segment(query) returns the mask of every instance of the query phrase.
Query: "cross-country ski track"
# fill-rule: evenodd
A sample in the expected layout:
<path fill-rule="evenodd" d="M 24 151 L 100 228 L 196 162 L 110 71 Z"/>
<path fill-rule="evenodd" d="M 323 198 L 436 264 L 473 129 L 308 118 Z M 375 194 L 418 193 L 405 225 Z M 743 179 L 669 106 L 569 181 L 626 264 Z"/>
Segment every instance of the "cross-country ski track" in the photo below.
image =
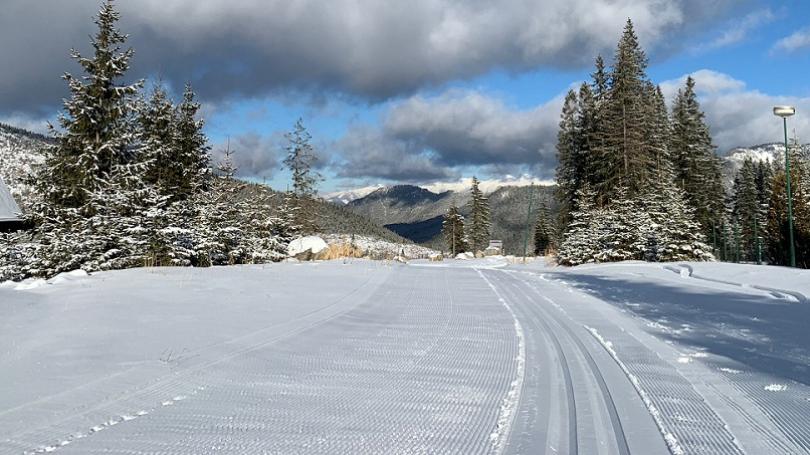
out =
<path fill-rule="evenodd" d="M 810 339 L 797 321 L 810 320 L 810 304 L 792 296 L 809 294 L 788 279 L 757 278 L 760 270 L 728 265 L 692 266 L 630 263 L 569 269 L 491 259 L 434 263 L 418 261 L 408 265 L 366 261 L 191 269 L 143 269 L 61 277 L 48 283 L 0 284 L 0 454 L 58 453 L 71 454 L 420 454 L 810 454 L 810 373 L 805 369 Z"/>

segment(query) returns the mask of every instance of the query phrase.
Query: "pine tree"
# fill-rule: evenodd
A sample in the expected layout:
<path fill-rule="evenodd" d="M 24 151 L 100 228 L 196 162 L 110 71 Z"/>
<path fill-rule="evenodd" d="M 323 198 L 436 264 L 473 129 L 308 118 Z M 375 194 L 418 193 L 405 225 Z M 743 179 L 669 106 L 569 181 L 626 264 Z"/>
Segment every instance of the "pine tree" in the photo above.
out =
<path fill-rule="evenodd" d="M 595 194 L 588 185 L 584 185 L 577 193 L 575 203 L 575 208 L 571 213 L 571 221 L 564 234 L 557 256 L 557 261 L 563 265 L 577 265 L 593 261 L 598 251 L 598 247 L 593 222 L 597 211 L 594 203 Z"/>
<path fill-rule="evenodd" d="M 793 198 L 794 244 L 797 266 L 803 268 L 810 268 L 810 198 L 808 194 L 807 182 L 810 175 L 807 163 L 801 153 L 801 149 L 798 140 L 794 138 L 791 143 L 788 151 L 791 155 L 791 191 Z M 784 166 L 780 162 L 777 169 L 774 173 L 767 223 L 767 250 L 769 263 L 780 265 L 789 265 L 790 263 L 786 187 L 786 174 Z"/>
<path fill-rule="evenodd" d="M 576 92 L 570 90 L 565 99 L 561 115 L 557 140 L 557 152 L 558 164 L 556 172 L 557 196 L 560 203 L 559 220 L 560 227 L 563 231 L 570 221 L 570 213 L 574 208 L 577 192 L 583 185 L 583 170 L 580 158 L 580 143 L 581 133 L 579 129 L 578 110 L 578 100 Z"/>
<path fill-rule="evenodd" d="M 610 262 L 628 260 L 637 260 L 643 258 L 647 239 L 643 230 L 650 224 L 646 212 L 642 211 L 634 198 L 630 197 L 626 188 L 618 187 L 615 191 L 615 196 L 609 205 L 598 211 L 598 215 L 594 217 L 591 228 L 595 234 L 598 246 L 594 259 L 598 262 Z"/>
<path fill-rule="evenodd" d="M 317 193 L 316 185 L 322 178 L 318 172 L 313 169 L 317 159 L 314 149 L 310 143 L 311 136 L 303 125 L 303 120 L 299 119 L 296 123 L 292 132 L 286 135 L 288 143 L 286 150 L 287 155 L 283 163 L 291 173 L 292 179 L 293 206 L 297 217 L 295 221 L 296 225 L 300 226 L 302 233 L 307 234 L 317 232 L 318 228 L 315 218 L 312 201 Z"/>
<path fill-rule="evenodd" d="M 673 172 L 672 161 L 669 150 L 669 145 L 671 141 L 672 128 L 664 96 L 659 85 L 651 92 L 652 99 L 649 105 L 651 111 L 648 118 L 650 119 L 650 134 L 648 140 L 650 145 L 650 149 L 654 156 L 654 160 L 652 163 L 652 179 L 660 181 L 670 181 L 673 177 Z"/>
<path fill-rule="evenodd" d="M 550 246 L 552 234 L 548 216 L 548 210 L 546 204 L 542 203 L 539 208 L 534 230 L 534 252 L 535 256 L 542 256 L 546 255 Z"/>
<path fill-rule="evenodd" d="M 286 137 L 289 143 L 286 149 L 287 155 L 284 161 L 285 165 L 292 175 L 292 190 L 294 194 L 300 197 L 304 197 L 313 198 L 317 193 L 316 185 L 321 179 L 320 174 L 313 169 L 317 159 L 314 149 L 310 143 L 311 136 L 303 125 L 303 119 L 299 119 L 296 123 L 292 132 L 287 134 Z"/>
<path fill-rule="evenodd" d="M 132 48 L 121 52 L 121 46 L 125 44 L 126 36 L 114 27 L 120 16 L 114 8 L 112 0 L 105 0 L 95 21 L 99 29 L 91 41 L 94 51 L 93 57 L 84 57 L 74 49 L 70 55 L 84 68 L 85 76 L 75 77 L 67 72 L 64 76 L 71 93 L 71 98 L 64 103 L 64 113 L 59 116 L 61 131 L 51 128 L 56 144 L 48 150 L 45 162 L 38 173 L 38 181 L 46 201 L 56 207 L 79 208 L 87 205 L 89 193 L 98 192 L 109 178 L 115 165 L 129 161 L 131 146 L 135 139 L 131 115 L 134 110 L 134 98 L 143 84 L 120 85 L 118 81 L 126 74 L 133 54 Z"/>
<path fill-rule="evenodd" d="M 708 127 L 705 122 L 695 91 L 695 80 L 688 77 L 684 88 L 678 92 L 673 108 L 673 128 L 670 146 L 676 182 L 684 191 L 691 206 L 696 212 L 697 218 L 705 233 L 711 232 L 712 227 L 719 224 L 723 207 L 721 195 L 724 193 L 720 160 L 715 153 Z"/>
<path fill-rule="evenodd" d="M 177 106 L 175 114 L 174 142 L 175 152 L 175 158 L 182 171 L 176 184 L 176 198 L 185 199 L 198 191 L 205 190 L 209 187 L 210 179 L 210 146 L 203 130 L 205 121 L 197 119 L 201 105 L 195 101 L 195 95 L 191 85 L 187 84 L 184 90 L 182 102 Z"/>
<path fill-rule="evenodd" d="M 602 202 L 609 199 L 615 189 L 623 186 L 627 188 L 631 197 L 649 181 L 648 172 L 653 155 L 647 142 L 649 126 L 646 116 L 648 112 L 649 84 L 646 74 L 647 58 L 640 46 L 631 21 L 628 20 L 617 48 L 614 65 L 610 74 L 610 84 L 607 99 L 601 109 L 603 140 L 597 152 L 598 168 L 601 173 L 598 179 L 599 185 L 595 188 Z"/>
<path fill-rule="evenodd" d="M 654 181 L 642 197 L 641 204 L 645 216 L 649 218 L 649 224 L 642 227 L 642 235 L 646 238 L 645 245 L 644 259 L 648 261 L 660 262 L 669 261 L 707 261 L 713 259 L 710 248 L 705 242 L 700 226 L 695 219 L 695 214 L 682 195 L 680 190 L 670 178 Z"/>
<path fill-rule="evenodd" d="M 469 246 L 474 252 L 483 251 L 489 244 L 491 228 L 490 211 L 488 200 L 479 188 L 480 182 L 475 176 L 472 179 L 470 210 L 470 217 L 468 226 Z"/>
<path fill-rule="evenodd" d="M 177 161 L 174 149 L 174 140 L 176 135 L 174 117 L 174 106 L 163 87 L 158 84 L 153 90 L 150 98 L 139 110 L 137 117 L 140 144 L 137 159 L 145 164 L 143 176 L 146 182 L 156 186 L 163 195 L 173 195 L 177 190 L 177 186 L 180 180 L 178 174 L 182 173 L 181 163 Z"/>
<path fill-rule="evenodd" d="M 594 151 L 598 149 L 600 143 L 599 114 L 597 99 L 590 85 L 583 83 L 580 87 L 578 95 L 577 114 L 577 131 L 579 135 L 577 158 L 581 175 L 579 184 L 586 182 L 590 185 L 596 184 L 595 177 L 599 174 Z"/>
<path fill-rule="evenodd" d="M 230 149 L 230 139 L 228 139 L 228 144 L 224 153 L 223 159 L 218 163 L 217 168 L 219 175 L 227 180 L 232 180 L 238 170 L 235 163 L 233 156 L 236 152 Z"/>
<path fill-rule="evenodd" d="M 446 213 L 443 220 L 442 226 L 442 234 L 445 239 L 446 244 L 449 251 L 453 256 L 467 251 L 467 243 L 465 233 L 464 218 L 459 211 L 458 207 L 453 203 Z"/>
<path fill-rule="evenodd" d="M 755 165 L 750 159 L 746 159 L 743 164 L 735 179 L 733 190 L 734 205 L 733 209 L 734 219 L 738 224 L 737 228 L 740 233 L 742 250 L 742 260 L 753 261 L 757 259 L 758 246 L 760 246 L 758 237 L 761 229 L 761 204 L 759 198 L 759 190 L 757 186 L 757 179 Z"/>

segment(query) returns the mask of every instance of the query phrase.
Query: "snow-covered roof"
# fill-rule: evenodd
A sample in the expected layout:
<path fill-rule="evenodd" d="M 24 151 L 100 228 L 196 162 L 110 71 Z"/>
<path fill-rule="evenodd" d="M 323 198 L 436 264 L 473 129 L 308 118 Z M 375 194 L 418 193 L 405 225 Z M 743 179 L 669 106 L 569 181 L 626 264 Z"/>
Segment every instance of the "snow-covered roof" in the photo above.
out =
<path fill-rule="evenodd" d="M 21 211 L 1 176 L 0 178 L 0 222 L 19 221 L 19 215 Z"/>

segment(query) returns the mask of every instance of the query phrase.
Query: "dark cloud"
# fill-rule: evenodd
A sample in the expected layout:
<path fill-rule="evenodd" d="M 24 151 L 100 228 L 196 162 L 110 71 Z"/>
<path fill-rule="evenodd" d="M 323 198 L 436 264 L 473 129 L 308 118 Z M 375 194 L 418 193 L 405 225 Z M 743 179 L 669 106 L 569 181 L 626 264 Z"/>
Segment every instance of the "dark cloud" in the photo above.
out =
<path fill-rule="evenodd" d="M 596 52 L 610 52 L 627 17 L 634 18 L 642 41 L 651 52 L 670 50 L 683 36 L 728 11 L 732 1 L 670 0 L 504 0 L 497 2 L 478 0 L 416 0 L 405 2 L 382 2 L 375 0 L 240 0 L 128 0 L 117 3 L 123 14 L 122 30 L 131 34 L 137 52 L 135 74 L 160 76 L 175 88 L 191 78 L 206 101 L 215 102 L 235 98 L 299 92 L 323 96 L 324 91 L 370 100 L 381 100 L 456 79 L 475 76 L 495 68 L 518 71 L 544 66 L 576 68 L 589 63 Z M 90 19 L 99 5 L 97 0 L 54 1 L 5 0 L 0 18 L 0 60 L 5 64 L 0 76 L 0 115 L 21 112 L 49 115 L 66 90 L 58 76 L 66 69 L 75 69 L 66 56 L 70 47 L 87 48 L 87 36 L 94 31 Z"/>
<path fill-rule="evenodd" d="M 558 97 L 537 108 L 523 111 L 511 109 L 501 101 L 473 91 L 451 91 L 434 98 L 414 96 L 391 107 L 382 120 L 381 129 L 371 129 L 366 126 L 354 126 L 336 146 L 346 160 L 339 165 L 343 176 L 372 176 L 382 178 L 393 178 L 411 181 L 426 181 L 449 178 L 448 169 L 457 175 L 460 168 L 472 166 L 486 166 L 493 173 L 520 175 L 530 168 L 536 176 L 544 178 L 553 174 L 556 158 L 555 144 L 562 99 Z"/>
<path fill-rule="evenodd" d="M 345 136 L 335 143 L 333 147 L 340 155 L 331 163 L 340 178 L 364 178 L 368 177 L 403 182 L 424 182 L 454 178 L 458 176 L 445 166 L 438 163 L 432 155 L 414 142 L 391 138 L 379 130 L 368 126 L 357 126 L 350 129 Z"/>

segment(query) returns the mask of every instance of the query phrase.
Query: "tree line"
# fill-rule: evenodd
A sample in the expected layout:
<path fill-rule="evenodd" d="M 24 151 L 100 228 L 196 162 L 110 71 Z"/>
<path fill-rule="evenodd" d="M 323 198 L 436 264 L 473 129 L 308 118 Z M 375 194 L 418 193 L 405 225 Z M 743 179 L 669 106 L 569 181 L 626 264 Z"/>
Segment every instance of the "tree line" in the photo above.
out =
<path fill-rule="evenodd" d="M 690 77 L 679 91 L 670 112 L 660 87 L 653 84 L 646 74 L 647 58 L 638 41 L 632 22 L 628 20 L 618 44 L 611 68 L 599 55 L 590 81 L 567 93 L 562 110 L 557 148 L 559 162 L 556 174 L 561 211 L 551 238 L 559 262 L 568 265 L 595 262 L 630 260 L 668 261 L 673 260 L 706 260 L 712 258 L 712 248 L 706 243 L 707 235 L 723 221 L 721 166 L 696 96 L 694 80 Z"/>
<path fill-rule="evenodd" d="M 652 83 L 646 73 L 648 62 L 631 23 L 628 19 L 609 69 L 601 56 L 597 57 L 590 81 L 567 93 L 562 110 L 557 144 L 558 164 L 556 173 L 557 195 L 561 208 L 555 227 L 545 214 L 539 215 L 535 230 L 536 243 L 556 250 L 557 262 L 567 265 L 627 260 L 667 261 L 698 260 L 760 261 L 784 265 L 789 263 L 784 164 L 778 160 L 773 163 L 744 162 L 729 190 L 723 184 L 722 167 L 697 97 L 694 78 L 688 77 L 669 108 L 660 87 Z M 799 266 L 810 266 L 810 190 L 806 184 L 810 167 L 796 140 L 789 152 L 795 165 L 792 169 L 797 255 Z"/>
<path fill-rule="evenodd" d="M 104 1 L 96 18 L 97 31 L 91 41 L 93 54 L 87 57 L 73 50 L 71 56 L 83 68 L 82 76 L 64 75 L 70 94 L 59 117 L 59 128 L 51 126 L 51 143 L 43 151 L 45 159 L 30 178 L 38 194 L 26 216 L 33 230 L 7 235 L 0 251 L 0 280 L 40 276 L 45 277 L 80 268 L 90 271 L 143 266 L 204 266 L 275 261 L 286 258 L 286 248 L 294 236 L 317 231 L 310 200 L 316 193 L 317 173 L 312 170 L 315 157 L 308 134 L 300 119 L 288 136 L 285 165 L 293 174 L 292 189 L 285 194 L 276 215 L 267 213 L 267 205 L 242 195 L 244 184 L 233 179 L 236 170 L 230 149 L 215 173 L 210 158 L 210 147 L 191 84 L 187 85 L 177 105 L 159 83 L 146 94 L 144 81 L 122 84 L 135 51 L 124 47 L 128 38 L 115 27 L 120 17 L 111 0 Z"/>

